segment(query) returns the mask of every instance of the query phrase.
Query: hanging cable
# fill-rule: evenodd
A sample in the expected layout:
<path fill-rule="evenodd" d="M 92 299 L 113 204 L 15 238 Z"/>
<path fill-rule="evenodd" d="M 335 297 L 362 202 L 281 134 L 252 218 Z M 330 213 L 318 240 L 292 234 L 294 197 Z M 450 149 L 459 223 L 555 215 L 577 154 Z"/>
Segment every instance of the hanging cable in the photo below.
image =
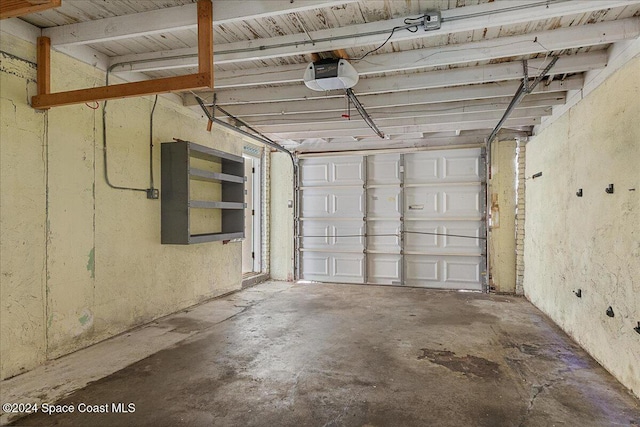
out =
<path fill-rule="evenodd" d="M 359 61 L 363 59 L 370 54 L 377 51 L 387 44 L 397 30 L 407 30 L 413 33 L 417 32 L 421 23 L 426 17 L 426 15 L 422 15 L 414 18 L 404 18 L 404 26 L 397 26 L 392 28 L 391 32 L 385 41 L 377 47 L 367 52 L 359 58 L 351 58 L 350 61 Z M 410 22 L 414 20 L 416 22 Z"/>

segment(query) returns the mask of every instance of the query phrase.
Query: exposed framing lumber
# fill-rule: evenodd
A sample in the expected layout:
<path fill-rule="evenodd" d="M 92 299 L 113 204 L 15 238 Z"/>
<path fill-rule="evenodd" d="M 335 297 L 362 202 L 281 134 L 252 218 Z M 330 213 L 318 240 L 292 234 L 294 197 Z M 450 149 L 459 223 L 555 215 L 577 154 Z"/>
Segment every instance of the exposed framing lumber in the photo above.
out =
<path fill-rule="evenodd" d="M 0 19 L 16 17 L 32 13 L 39 12 L 49 9 L 61 6 L 61 0 L 2 0 L 0 3 Z"/>
<path fill-rule="evenodd" d="M 54 49 L 65 47 L 100 43 L 172 32 L 196 29 L 196 4 L 187 4 L 180 6 L 163 8 L 149 11 L 58 26 L 43 29 L 42 35 L 51 38 Z M 214 25 L 221 25 L 233 23 L 245 20 L 265 18 L 316 9 L 333 7 L 356 2 L 357 0 L 253 0 L 251 2 L 226 0 L 213 0 L 213 5 L 216 10 Z"/>
<path fill-rule="evenodd" d="M 389 20 L 372 22 L 310 32 L 309 35 L 316 43 L 311 42 L 305 33 L 299 33 L 262 39 L 226 43 L 218 46 L 216 63 L 220 65 L 240 62 L 257 61 L 351 48 L 362 48 L 362 54 L 371 46 L 377 46 L 384 42 L 392 28 L 404 25 L 404 17 Z M 424 40 L 455 33 L 479 30 L 490 27 L 496 27 L 541 20 L 640 3 L 640 0 L 572 0 L 570 1 L 532 1 L 526 2 L 500 1 L 451 9 L 442 11 L 442 26 L 439 30 L 411 32 L 407 31 L 396 31 L 390 42 L 420 39 Z M 195 52 L 194 48 L 182 48 L 174 50 L 117 56 L 111 59 L 112 64 L 141 60 L 160 60 L 155 64 L 162 69 L 177 68 L 194 64 Z M 423 58 L 410 69 L 431 66 L 428 62 L 437 60 L 443 52 L 437 49 L 438 54 L 427 60 Z M 529 50 L 544 52 L 544 48 L 533 42 L 535 35 L 526 35 L 521 37 L 529 41 Z M 484 41 L 477 47 L 482 48 L 487 45 L 494 50 L 499 50 L 501 42 Z M 151 70 L 153 61 L 141 66 L 141 70 Z M 531 6 L 526 9 L 514 10 L 514 2 L 522 6 Z M 401 60 L 389 54 L 390 64 Z M 486 56 L 481 50 L 475 50 L 474 55 Z M 577 32 L 578 36 L 589 30 L 582 29 Z M 382 68 L 388 68 L 389 64 L 382 64 Z M 464 19 L 456 19 L 461 16 L 470 16 Z M 542 45 L 549 41 L 547 35 Z M 506 51 L 515 47 L 505 46 Z M 383 59 L 376 56 L 376 63 Z M 410 57 L 405 63 L 411 64 Z M 388 32 L 380 32 L 388 27 Z M 193 58 L 184 57 L 192 54 Z M 475 57 L 468 61 L 476 61 Z"/>
<path fill-rule="evenodd" d="M 38 37 L 37 42 L 37 85 L 38 95 L 50 94 L 50 56 L 51 46 L 50 39 L 46 37 Z"/>
<path fill-rule="evenodd" d="M 50 51 L 51 43 L 49 37 L 39 37 L 37 46 L 38 68 L 38 95 L 32 97 L 32 107 L 36 109 L 47 109 L 51 107 L 105 100 L 201 89 L 213 89 L 213 14 L 211 0 L 198 0 L 197 8 L 198 14 L 198 73 L 188 75 L 100 87 L 54 93 L 50 93 Z"/>
<path fill-rule="evenodd" d="M 522 80 L 522 62 L 516 61 L 502 63 L 423 72 L 403 75 L 401 79 L 389 79 L 385 77 L 373 77 L 365 79 L 361 79 L 356 87 L 359 97 L 380 93 L 387 93 L 468 85 L 492 82 L 506 82 L 510 80 Z M 217 104 L 222 105 L 295 101 L 323 100 L 332 97 L 341 98 L 345 95 L 339 91 L 319 92 L 314 92 L 302 85 L 290 85 L 280 87 L 248 88 L 216 90 Z M 608 56 L 606 51 L 595 51 L 581 54 L 564 56 L 558 62 L 554 68 L 554 72 L 561 73 L 576 73 L 606 67 Z M 546 65 L 545 60 L 541 58 L 528 61 L 530 74 L 536 72 Z M 204 92 L 198 94 L 204 99 L 212 100 L 212 94 Z M 186 95 L 185 99 L 188 106 L 195 104 L 195 100 Z"/>
<path fill-rule="evenodd" d="M 499 84 L 489 83 L 454 87 L 414 90 L 401 92 L 365 95 L 359 97 L 373 113 L 376 109 L 410 105 L 424 105 L 475 100 L 484 100 L 505 97 L 510 100 L 519 86 L 519 82 L 512 81 Z M 325 99 L 315 99 L 311 101 L 302 100 L 296 101 L 231 105 L 226 107 L 237 117 L 284 116 L 311 113 L 344 112 L 344 103 L 338 98 L 333 97 Z M 582 76 L 572 76 L 563 81 L 555 80 L 547 85 L 537 87 L 534 92 L 548 95 L 553 94 L 559 95 L 569 90 L 577 90 L 582 88 L 583 81 Z M 193 94 L 184 94 L 185 104 L 191 106 L 195 101 Z"/>
<path fill-rule="evenodd" d="M 385 134 L 390 136 L 417 133 L 460 131 L 486 129 L 488 134 L 495 125 L 497 119 L 464 122 L 444 123 L 436 123 L 420 125 L 387 126 L 383 125 L 379 127 Z M 312 133 L 308 131 L 282 132 L 264 133 L 268 136 L 276 140 L 309 138 L 310 134 L 317 138 L 365 137 L 369 137 L 374 135 L 372 130 L 363 124 L 364 127 L 356 129 L 332 129 L 330 128 Z M 504 125 L 505 128 L 518 128 L 539 125 L 541 121 L 540 117 L 531 118 L 527 117 L 523 118 L 512 118 L 507 119 Z"/>

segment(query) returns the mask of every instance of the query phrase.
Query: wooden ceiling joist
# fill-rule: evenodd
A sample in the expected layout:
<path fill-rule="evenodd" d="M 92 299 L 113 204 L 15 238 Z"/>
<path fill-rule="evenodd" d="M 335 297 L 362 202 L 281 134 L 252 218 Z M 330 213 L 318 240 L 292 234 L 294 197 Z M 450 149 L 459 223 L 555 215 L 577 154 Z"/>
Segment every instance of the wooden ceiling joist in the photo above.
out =
<path fill-rule="evenodd" d="M 61 0 L 2 0 L 0 3 L 0 19 L 4 19 L 8 18 L 17 17 L 32 13 L 39 12 L 49 9 L 61 6 Z"/>
<path fill-rule="evenodd" d="M 197 8 L 198 30 L 198 73 L 188 75 L 100 87 L 54 93 L 50 93 L 50 39 L 46 37 L 39 37 L 37 46 L 38 54 L 38 95 L 32 97 L 32 107 L 36 109 L 47 109 L 51 107 L 114 99 L 202 89 L 213 89 L 213 14 L 211 0 L 198 0 Z"/>

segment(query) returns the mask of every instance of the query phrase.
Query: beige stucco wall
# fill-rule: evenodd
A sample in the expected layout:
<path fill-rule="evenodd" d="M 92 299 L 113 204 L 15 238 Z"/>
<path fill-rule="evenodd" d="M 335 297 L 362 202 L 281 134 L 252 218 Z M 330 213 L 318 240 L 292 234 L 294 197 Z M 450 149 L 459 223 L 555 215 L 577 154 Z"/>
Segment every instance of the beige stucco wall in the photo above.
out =
<path fill-rule="evenodd" d="M 189 246 L 160 245 L 160 201 L 147 199 L 145 193 L 115 190 L 107 187 L 103 175 L 102 122 L 101 109 L 93 110 L 84 104 L 53 108 L 45 113 L 32 110 L 27 101 L 35 92 L 36 67 L 28 62 L 34 60 L 36 47 L 2 32 L 0 76 L 0 271 L 0 378 L 6 378 L 37 366 L 45 361 L 86 346 L 156 318 L 241 287 L 241 244 L 215 242 Z M 113 184 L 143 188 L 149 187 L 149 120 L 153 96 L 108 102 L 109 175 Z M 206 132 L 206 119 L 166 98 L 160 97 L 154 118 L 154 165 L 156 186 L 160 187 L 160 143 L 177 137 L 241 155 L 243 144 L 241 139 L 221 129 Z M 52 90 L 58 91 L 104 84 L 104 73 L 56 52 L 52 56 Z"/>
<path fill-rule="evenodd" d="M 515 293 L 516 269 L 516 248 L 515 235 L 516 177 L 515 170 L 516 142 L 507 140 L 492 143 L 491 154 L 492 159 L 491 166 L 490 195 L 488 202 L 488 207 L 491 212 L 492 220 L 489 236 L 489 251 L 491 280 L 490 285 L 496 292 L 505 293 Z"/>
<path fill-rule="evenodd" d="M 525 296 L 546 313 L 627 387 L 640 397 L 640 335 L 633 330 L 640 318 L 640 81 L 640 58 L 635 58 L 627 64 L 550 126 L 527 144 L 526 176 L 525 273 L 524 286 Z M 604 190 L 612 182 L 616 188 L 614 194 L 607 194 Z M 605 312 L 611 305 L 616 317 L 606 317 Z M 582 289 L 582 298 L 577 298 L 572 291 Z M 576 197 L 576 190 L 583 188 L 583 198 Z M 536 172 L 544 173 L 540 178 L 529 179 Z"/>
<path fill-rule="evenodd" d="M 288 202 L 293 199 L 293 169 L 290 158 L 285 153 L 277 152 L 271 152 L 270 180 L 271 192 L 270 241 L 270 272 L 272 279 L 293 281 L 293 254 L 294 228 L 293 209 L 288 207 Z"/>

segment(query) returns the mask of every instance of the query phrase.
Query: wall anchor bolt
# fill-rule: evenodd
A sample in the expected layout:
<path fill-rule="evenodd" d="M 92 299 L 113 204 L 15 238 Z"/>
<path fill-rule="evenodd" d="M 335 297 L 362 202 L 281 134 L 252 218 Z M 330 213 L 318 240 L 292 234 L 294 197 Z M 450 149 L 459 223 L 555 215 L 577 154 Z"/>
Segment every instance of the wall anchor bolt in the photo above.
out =
<path fill-rule="evenodd" d="M 614 184 L 609 184 L 609 185 L 605 190 L 605 192 L 609 194 L 613 194 L 614 192 Z"/>
<path fill-rule="evenodd" d="M 613 310 L 611 306 L 609 306 L 606 311 L 606 315 L 613 318 L 615 315 Z"/>
<path fill-rule="evenodd" d="M 638 323 L 638 326 L 637 326 L 633 328 L 639 335 L 640 333 L 640 320 Z"/>
<path fill-rule="evenodd" d="M 583 197 L 583 190 L 581 187 L 576 193 L 577 197 Z"/>
<path fill-rule="evenodd" d="M 582 297 L 582 293 L 581 289 L 577 289 L 577 291 L 574 291 L 574 293 L 576 296 L 576 297 L 580 298 Z"/>

